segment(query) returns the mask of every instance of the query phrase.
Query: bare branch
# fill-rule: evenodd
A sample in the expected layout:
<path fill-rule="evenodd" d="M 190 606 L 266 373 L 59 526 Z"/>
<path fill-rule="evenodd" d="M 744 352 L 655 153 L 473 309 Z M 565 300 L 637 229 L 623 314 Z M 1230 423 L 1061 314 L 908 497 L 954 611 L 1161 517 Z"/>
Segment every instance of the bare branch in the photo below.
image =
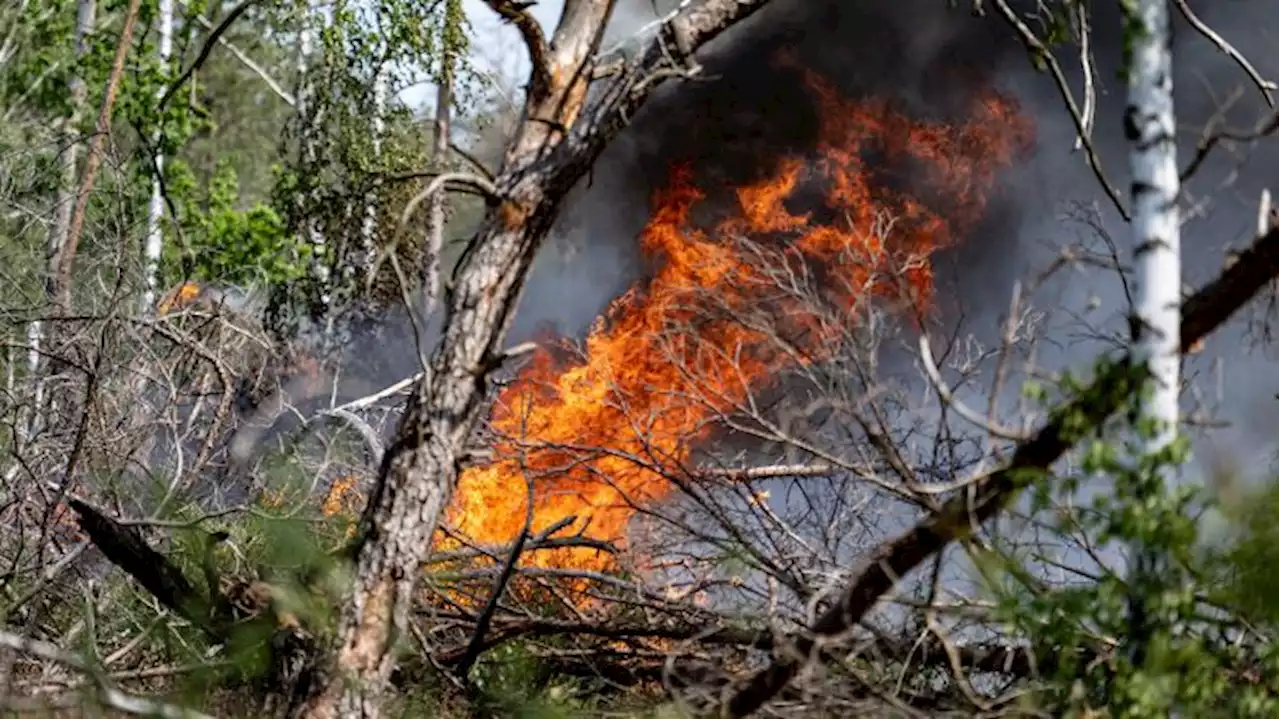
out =
<path fill-rule="evenodd" d="M 5 631 L 0 631 L 0 646 L 31 656 L 64 665 L 92 677 L 98 685 L 98 699 L 109 708 L 134 715 L 178 719 L 213 719 L 207 715 L 187 709 L 124 693 L 110 685 L 107 679 L 77 655 L 64 651 L 52 643 L 28 638 Z"/>
<path fill-rule="evenodd" d="M 531 68 L 527 92 L 532 100 L 539 101 L 550 91 L 551 73 L 548 44 L 539 24 L 527 10 L 529 3 L 516 2 L 512 0 L 486 0 L 486 4 L 505 21 L 517 28 L 528 51 Z"/>
<path fill-rule="evenodd" d="M 407 225 L 409 220 L 422 202 L 431 198 L 435 193 L 448 189 L 450 185 L 457 185 L 480 192 L 488 199 L 496 201 L 500 199 L 497 189 L 492 181 L 470 173 L 460 172 L 447 172 L 436 175 L 428 185 L 408 202 L 402 212 L 398 226 L 402 228 Z"/>
<path fill-rule="evenodd" d="M 1273 81 L 1267 81 L 1235 47 L 1224 39 L 1198 17 L 1190 7 L 1186 0 L 1172 0 L 1179 11 L 1192 27 L 1229 57 L 1243 70 L 1260 92 L 1269 107 L 1276 108 L 1275 100 L 1273 93 L 1277 88 L 1277 83 Z"/>
<path fill-rule="evenodd" d="M 238 47 L 222 37 L 222 33 L 218 33 L 215 37 L 217 43 L 226 49 L 247 68 L 259 76 L 267 86 L 274 93 L 290 107 L 296 107 L 296 98 L 277 81 L 260 65 Z M 209 30 L 217 32 L 217 28 L 202 14 L 196 14 L 196 21 L 202 26 Z"/>
<path fill-rule="evenodd" d="M 943 379 L 934 359 L 927 335 L 921 333 L 918 342 L 920 355 L 926 374 L 943 402 L 964 419 L 997 438 L 1015 441 L 1025 441 L 1031 438 L 1020 432 L 1001 426 L 992 418 L 986 417 L 959 401 Z"/>
<path fill-rule="evenodd" d="M 798 638 L 794 652 L 777 656 L 767 668 L 753 675 L 726 700 L 721 716 L 744 717 L 754 713 L 789 684 L 820 645 L 820 640 L 835 638 L 857 624 L 898 581 L 951 543 L 971 536 L 979 525 L 998 515 L 1033 475 L 1044 472 L 1074 445 L 1081 428 L 1099 426 L 1137 390 L 1136 374 L 1143 370 L 1126 360 L 1112 364 L 1099 375 L 1088 390 L 1053 413 L 1053 417 L 1030 441 L 1020 444 L 1008 464 L 947 503 L 939 513 L 898 538 L 880 546 L 837 601 L 810 626 L 815 638 Z M 1276 277 L 1280 251 L 1277 231 L 1274 225 L 1267 234 L 1256 239 L 1238 262 L 1184 303 L 1180 345 L 1183 352 L 1223 323 Z"/>
<path fill-rule="evenodd" d="M 1107 195 L 1121 216 L 1127 221 L 1129 213 L 1118 192 L 1110 182 L 1102 165 L 1101 158 L 1093 144 L 1088 116 L 1080 110 L 1060 65 L 1052 52 L 1008 4 L 1007 0 L 993 0 L 1006 22 L 1013 28 L 1033 59 L 1043 62 L 1049 69 L 1076 127 L 1078 139 L 1084 147 L 1089 164 Z"/>
<path fill-rule="evenodd" d="M 221 37 L 239 17 L 261 0 L 245 0 L 231 9 L 219 25 L 209 34 L 192 64 L 175 80 L 161 97 L 157 105 L 157 111 L 162 110 L 177 92 L 207 60 L 211 53 L 214 46 Z"/>

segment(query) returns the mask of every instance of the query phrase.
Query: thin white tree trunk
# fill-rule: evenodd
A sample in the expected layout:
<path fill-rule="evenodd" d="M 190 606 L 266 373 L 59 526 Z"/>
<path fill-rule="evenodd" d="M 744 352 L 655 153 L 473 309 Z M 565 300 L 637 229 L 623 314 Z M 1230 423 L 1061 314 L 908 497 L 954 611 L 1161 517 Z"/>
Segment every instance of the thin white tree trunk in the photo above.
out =
<path fill-rule="evenodd" d="M 1130 161 L 1132 176 L 1132 225 L 1138 285 L 1135 312 L 1135 348 L 1141 360 L 1148 364 L 1155 386 L 1143 408 L 1144 415 L 1162 424 L 1148 449 L 1156 450 L 1167 445 L 1175 434 L 1178 415 L 1181 282 L 1179 213 L 1177 208 L 1179 173 L 1176 161 L 1175 122 L 1169 16 L 1165 0 L 1139 0 L 1134 13 L 1142 29 L 1132 41 L 1133 52 L 1129 74 L 1129 97 L 1125 126 L 1131 146 Z"/>
<path fill-rule="evenodd" d="M 73 74 L 69 84 L 71 107 L 69 115 L 64 119 L 62 145 L 58 160 L 60 175 L 58 189 L 55 200 L 54 215 L 46 247 L 46 295 L 57 277 L 59 260 L 68 235 L 76 192 L 78 158 L 82 144 L 78 127 L 87 97 L 87 85 L 78 72 Z M 35 379 L 29 422 L 18 421 L 19 444 L 36 433 L 44 405 L 44 383 L 40 370 L 45 334 L 43 322 L 36 320 L 28 324 L 27 335 L 29 349 L 27 361 L 28 376 Z M 76 60 L 80 62 L 87 50 L 87 37 L 92 31 L 96 18 L 96 0 L 81 0 L 77 5 L 77 16 L 74 34 Z"/>
<path fill-rule="evenodd" d="M 379 211 L 380 181 L 375 180 L 365 198 L 364 216 L 361 232 L 361 255 L 358 262 L 350 263 L 352 276 L 365 278 L 371 269 L 378 250 L 377 221 Z M 378 71 L 373 79 L 371 121 L 372 139 L 372 152 L 376 163 L 381 158 L 389 91 L 389 79 L 386 72 Z"/>
<path fill-rule="evenodd" d="M 314 82 L 311 76 L 315 37 L 315 32 L 312 24 L 320 10 L 314 0 L 309 0 L 306 5 L 300 33 L 297 61 L 299 84 L 296 94 L 296 110 L 300 123 L 300 150 L 305 167 L 313 167 L 318 158 L 318 151 L 316 134 L 321 128 L 321 119 L 312 107 L 315 96 Z M 312 219 L 310 211 L 302 227 L 304 238 L 312 249 L 311 268 L 312 275 L 319 288 L 322 313 L 327 317 L 329 306 L 332 300 L 330 286 L 330 269 L 326 259 L 326 240 L 317 220 Z"/>
<path fill-rule="evenodd" d="M 1130 5 L 1129 40 L 1132 49 L 1125 128 L 1130 147 L 1132 223 L 1137 289 L 1133 321 L 1135 354 L 1147 367 L 1151 376 L 1151 390 L 1142 401 L 1139 419 L 1155 422 L 1156 432 L 1143 442 L 1148 454 L 1165 449 L 1176 436 L 1179 406 L 1181 273 L 1180 262 L 1180 225 L 1177 205 L 1180 180 L 1177 166 L 1170 21 L 1166 0 L 1137 0 Z M 1158 556 L 1146 542 L 1139 542 L 1133 551 L 1130 659 L 1140 666 L 1144 661 L 1149 638 L 1146 597 L 1161 581 Z M 1141 491 L 1163 493 L 1164 487 L 1148 487 Z M 1173 477 L 1165 472 L 1160 483 L 1166 486 Z"/>
<path fill-rule="evenodd" d="M 156 152 L 152 193 L 148 209 L 147 236 L 144 252 L 144 279 L 145 287 L 142 302 L 142 310 L 144 314 L 151 312 L 155 305 L 160 261 L 163 247 L 163 236 L 161 225 L 164 215 L 161 175 L 165 159 L 161 150 Z M 157 54 L 162 73 L 167 73 L 172 53 L 173 15 L 174 9 L 173 0 L 159 0 L 158 17 L 158 45 Z M 158 89 L 157 98 L 163 96 L 165 88 Z M 160 140 L 160 133 L 156 132 L 155 141 Z"/>
<path fill-rule="evenodd" d="M 423 271 L 424 317 L 429 317 L 434 310 L 440 294 L 441 257 L 443 252 L 445 219 L 445 192 L 436 192 L 428 199 L 426 234 Z M 438 81 L 435 113 L 433 125 L 433 143 L 430 158 L 433 172 L 445 172 L 444 165 L 449 151 L 451 131 L 451 112 L 454 77 L 454 58 L 447 51 L 441 59 L 442 66 Z"/>

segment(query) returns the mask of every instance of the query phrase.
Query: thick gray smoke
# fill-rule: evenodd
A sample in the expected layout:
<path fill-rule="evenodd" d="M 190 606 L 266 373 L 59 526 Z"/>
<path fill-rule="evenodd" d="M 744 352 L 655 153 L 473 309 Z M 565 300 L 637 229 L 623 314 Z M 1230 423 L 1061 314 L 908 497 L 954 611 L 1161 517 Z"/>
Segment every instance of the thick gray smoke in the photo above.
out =
<path fill-rule="evenodd" d="M 1128 230 L 1104 196 L 1082 153 L 1072 151 L 1075 129 L 1050 75 L 1036 70 L 1010 27 L 989 8 L 986 17 L 972 17 L 967 2 L 952 10 L 944 0 L 853 1 L 779 0 L 708 53 L 702 78 L 678 85 L 655 99 L 604 157 L 568 208 L 559 231 L 575 251 L 567 260 L 544 262 L 532 278 L 521 306 L 513 341 L 524 339 L 549 322 L 569 335 L 582 330 L 612 298 L 645 272 L 635 239 L 647 218 L 651 193 L 666 183 L 671 164 L 684 161 L 694 168 L 698 184 L 711 193 L 769 174 L 782 157 L 812 150 L 818 126 L 813 104 L 796 73 L 774 62 L 783 49 L 852 97 L 883 97 L 917 118 L 956 118 L 975 89 L 988 83 L 1016 97 L 1037 126 L 1037 141 L 1032 157 L 1006 174 L 983 223 L 962 245 L 938 258 L 939 282 L 952 321 L 965 320 L 965 329 L 993 342 L 1014 281 L 1046 265 L 1063 248 L 1093 232 L 1067 216 L 1090 206 L 1128 263 Z M 1189 197 L 1205 203 L 1186 221 L 1184 237 L 1185 282 L 1196 287 L 1220 271 L 1224 248 L 1249 239 L 1260 190 L 1276 187 L 1276 143 L 1273 136 L 1254 147 L 1216 153 L 1187 187 Z M 1234 426 L 1213 436 L 1213 444 L 1272 452 L 1276 436 L 1276 365 L 1273 347 L 1246 349 L 1246 323 L 1238 322 L 1218 333 L 1186 370 L 1219 403 L 1219 415 Z M 1203 126 L 1218 117 L 1230 128 L 1247 129 L 1265 115 L 1265 104 L 1235 63 L 1179 18 L 1175 39 L 1177 109 L 1182 129 L 1181 163 L 1190 161 Z M 1112 185 L 1128 201 L 1127 149 L 1120 125 L 1126 96 L 1118 72 L 1122 47 L 1118 3 L 1097 3 L 1093 31 L 1099 89 L 1095 141 Z M 1265 0 L 1192 2 L 1200 17 L 1248 57 L 1264 77 L 1276 77 L 1276 3 Z M 1080 271 L 1045 285 L 1036 300 L 1045 306 L 1080 312 L 1089 324 L 1120 332 L 1126 305 L 1123 288 L 1113 272 Z M 1050 318 L 1048 329 L 1058 340 L 1041 348 L 1039 360 L 1050 367 L 1083 369 L 1106 345 L 1079 339 L 1081 316 L 1061 313 Z M 1077 97 L 1083 83 L 1078 58 L 1067 48 L 1059 57 Z M 1205 382 L 1217 375 L 1231 378 L 1226 383 Z M 1091 297 L 1098 309 L 1086 314 Z"/>
<path fill-rule="evenodd" d="M 651 101 L 577 189 L 528 283 L 509 341 L 520 343 L 549 328 L 564 335 L 580 335 L 612 299 L 643 278 L 647 266 L 637 250 L 637 235 L 648 218 L 651 194 L 667 183 L 673 162 L 693 167 L 697 183 L 712 195 L 771 173 L 780 159 L 812 151 L 819 121 L 811 99 L 795 71 L 775 62 L 782 50 L 853 98 L 886 99 L 914 118 L 959 118 L 975 88 L 991 84 L 1015 97 L 1037 126 L 1037 143 L 1028 160 L 1006 172 L 981 226 L 959 246 L 936 258 L 942 304 L 953 321 L 992 345 L 1014 281 L 1044 266 L 1064 247 L 1093 232 L 1063 216 L 1080 206 L 1093 207 L 1127 263 L 1129 247 L 1126 228 L 1106 199 L 1081 153 L 1071 151 L 1076 131 L 1050 75 L 1036 70 L 1010 27 L 989 7 L 986 17 L 972 17 L 969 4 L 930 0 L 778 0 L 702 54 L 703 72 L 698 79 L 670 86 Z M 1254 147 L 1215 153 L 1188 187 L 1189 196 L 1204 203 L 1184 226 L 1185 281 L 1195 287 L 1219 272 L 1224 248 L 1249 237 L 1260 189 L 1276 186 L 1276 140 L 1272 136 Z M 1239 322 L 1219 332 L 1187 368 L 1233 424 L 1206 445 L 1274 452 L 1276 433 L 1276 358 L 1271 346 L 1246 351 L 1248 324 Z M 1202 127 L 1216 117 L 1229 128 L 1247 129 L 1266 113 L 1264 104 L 1233 61 L 1181 21 L 1175 43 L 1177 98 L 1184 164 L 1192 157 Z M 1065 273 L 1033 300 L 1060 311 L 1045 329 L 1056 341 L 1042 345 L 1038 360 L 1052 368 L 1083 368 L 1106 345 L 1081 339 L 1082 322 L 1120 332 L 1126 305 L 1123 287 L 1111 271 Z M 1099 86 L 1095 141 L 1112 184 L 1127 197 L 1127 150 L 1121 129 L 1125 90 L 1117 75 L 1121 54 L 1120 18 L 1117 3 L 1097 3 L 1092 36 Z M 1202 19 L 1247 56 L 1264 77 L 1275 77 L 1277 5 L 1270 0 L 1202 0 L 1191 3 Z M 404 321 L 393 321 L 378 341 L 376 378 L 348 373 L 357 385 L 343 395 L 360 396 L 415 372 L 417 365 L 414 336 Z M 623 38 L 655 17 L 648 1 L 623 2 L 610 37 Z M 1083 86 L 1078 59 L 1068 47 L 1059 56 L 1074 92 Z M 373 347 L 351 348 L 362 362 Z M 1086 313 L 1091 297 L 1098 309 Z"/>

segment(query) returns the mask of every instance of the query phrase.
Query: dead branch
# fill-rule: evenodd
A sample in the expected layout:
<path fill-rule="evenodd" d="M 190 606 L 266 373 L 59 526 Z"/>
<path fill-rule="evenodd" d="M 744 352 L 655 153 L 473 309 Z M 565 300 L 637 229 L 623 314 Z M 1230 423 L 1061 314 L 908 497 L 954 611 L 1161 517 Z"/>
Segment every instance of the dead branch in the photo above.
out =
<path fill-rule="evenodd" d="M 820 641 L 833 639 L 855 626 L 898 581 L 949 544 L 970 537 L 980 525 L 998 515 L 1033 476 L 1040 476 L 1074 445 L 1083 430 L 1101 425 L 1138 390 L 1141 370 L 1125 357 L 1105 368 L 1083 395 L 1060 406 L 1032 440 L 1020 444 L 1007 464 L 950 501 L 937 514 L 900 537 L 880 546 L 838 600 L 811 625 L 812 636 L 797 639 L 794 652 L 775 657 L 768 667 L 749 678 L 724 703 L 722 715 L 732 717 L 748 717 L 785 688 L 820 647 Z M 1227 320 L 1276 277 L 1280 254 L 1276 229 L 1274 225 L 1267 234 L 1257 238 L 1237 263 L 1186 301 L 1183 308 L 1181 348 L 1184 352 Z"/>
<path fill-rule="evenodd" d="M 1084 148 L 1089 164 L 1106 194 L 1122 218 L 1128 221 L 1129 213 L 1116 189 L 1109 181 L 1100 156 L 1093 143 L 1088 115 L 1079 108 L 1060 64 L 1052 52 L 1021 18 L 1006 0 L 993 0 L 1004 20 L 1013 28 L 1034 62 L 1042 62 L 1048 67 L 1057 87 L 1076 126 L 1078 140 Z"/>
<path fill-rule="evenodd" d="M 262 0 L 245 0 L 231 9 L 219 25 L 209 34 L 192 64 L 175 80 L 161 97 L 157 105 L 157 110 L 162 110 L 172 98 L 204 63 L 210 55 L 216 43 L 235 21 L 249 9 Z"/>
<path fill-rule="evenodd" d="M 486 4 L 506 22 L 514 26 L 519 32 L 528 52 L 531 68 L 527 90 L 530 98 L 537 102 L 543 99 L 550 90 L 551 80 L 551 70 L 548 44 L 539 24 L 527 10 L 532 3 L 515 2 L 514 0 L 486 0 Z"/>
<path fill-rule="evenodd" d="M 1276 108 L 1276 103 L 1272 93 L 1277 89 L 1277 83 L 1273 81 L 1267 81 L 1235 47 L 1224 39 L 1195 14 L 1186 0 L 1174 0 L 1174 4 L 1182 15 L 1194 29 L 1235 62 L 1250 79 L 1263 97 L 1269 107 Z"/>
<path fill-rule="evenodd" d="M 77 513 L 79 526 L 106 558 L 135 580 L 165 606 L 203 630 L 214 639 L 222 639 L 219 612 L 213 599 L 202 594 L 188 580 L 182 570 L 167 557 L 151 548 L 136 527 L 124 525 L 112 519 L 81 499 L 73 498 L 67 503 Z"/>
<path fill-rule="evenodd" d="M 202 14 L 196 14 L 196 21 L 207 30 L 212 31 L 210 37 L 215 37 L 218 44 L 226 49 L 248 69 L 258 75 L 272 92 L 276 95 L 290 107 L 296 107 L 296 98 L 268 73 L 266 69 L 252 59 L 241 49 L 221 36 L 229 25 L 226 21 L 216 27 Z"/>

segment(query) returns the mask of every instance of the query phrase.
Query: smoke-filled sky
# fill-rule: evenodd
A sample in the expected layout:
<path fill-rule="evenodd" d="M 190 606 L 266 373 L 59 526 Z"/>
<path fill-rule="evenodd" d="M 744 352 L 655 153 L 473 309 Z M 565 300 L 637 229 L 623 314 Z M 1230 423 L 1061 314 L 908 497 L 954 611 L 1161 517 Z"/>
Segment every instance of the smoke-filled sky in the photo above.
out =
<path fill-rule="evenodd" d="M 1072 151 L 1075 130 L 1049 74 L 1036 71 L 1010 28 L 990 8 L 986 18 L 972 18 L 967 2 L 952 10 L 946 0 L 779 0 L 705 52 L 703 77 L 661 91 L 602 158 L 586 186 L 579 188 L 557 228 L 558 242 L 536 268 L 523 299 L 511 340 L 522 341 L 549 323 L 565 334 L 579 333 L 643 272 L 635 238 L 648 217 L 650 195 L 666 183 L 672 161 L 691 162 L 703 188 L 733 187 L 770 171 L 775 160 L 811 150 L 818 122 L 812 104 L 796 75 L 773 62 L 784 48 L 852 97 L 885 97 L 919 118 L 953 118 L 977 86 L 990 83 L 1016 97 L 1037 125 L 1037 142 L 1030 159 L 1008 173 L 983 225 L 958 248 L 936 259 L 942 292 L 953 320 L 964 314 L 967 330 L 993 340 L 1014 281 L 1044 266 L 1064 246 L 1096 233 L 1068 216 L 1091 207 L 1127 262 L 1128 230 L 1106 200 L 1082 153 Z M 1187 362 L 1186 372 L 1234 424 L 1200 447 L 1209 459 L 1216 447 L 1268 458 L 1277 442 L 1277 371 L 1274 346 L 1248 348 L 1248 324 L 1239 321 L 1214 336 L 1203 354 Z M 1223 248 L 1249 239 L 1260 189 L 1277 185 L 1275 137 L 1254 147 L 1216 153 L 1187 188 L 1197 207 L 1184 224 L 1184 282 L 1197 287 L 1221 270 Z M 1265 106 L 1238 66 L 1179 18 L 1175 38 L 1175 87 L 1181 137 L 1180 165 L 1189 161 L 1205 123 L 1220 116 L 1231 129 L 1247 129 L 1265 115 Z M 1118 331 L 1126 307 L 1123 287 L 1113 273 L 1082 271 L 1063 275 L 1035 299 L 1052 313 L 1038 360 L 1052 368 L 1084 369 L 1104 346 L 1080 337 L 1085 323 Z M 1095 141 L 1112 184 L 1127 201 L 1129 160 L 1121 126 L 1125 92 L 1118 74 L 1121 46 L 1118 3 L 1097 3 L 1093 38 L 1099 89 Z M 1272 0 L 1201 0 L 1190 3 L 1204 21 L 1244 53 L 1264 77 L 1276 78 L 1277 4 Z M 497 73 L 520 78 L 528 63 L 515 30 L 500 23 L 480 0 L 466 0 L 477 36 L 477 62 Z M 656 16 L 646 0 L 623 0 L 614 19 L 610 43 L 629 36 Z M 530 8 L 547 32 L 553 30 L 562 5 L 552 0 Z M 1069 47 L 1058 54 L 1075 92 L 1083 85 L 1078 59 Z M 419 87 L 406 100 L 425 103 L 431 89 Z"/>
<path fill-rule="evenodd" d="M 1038 139 L 1032 158 L 1010 173 L 982 228 L 959 249 L 938 259 L 949 307 L 962 308 L 971 331 L 991 338 L 1015 280 L 1046 264 L 1061 247 L 1090 234 L 1082 224 L 1064 219 L 1081 204 L 1092 206 L 1127 261 L 1127 229 L 1102 194 L 1081 153 L 1071 151 L 1075 131 L 1049 75 L 1036 72 L 1009 27 L 993 15 L 979 20 L 941 0 L 900 0 L 895 3 L 803 0 L 780 0 L 710 50 L 703 79 L 668 89 L 654 100 L 602 159 L 590 183 L 569 206 L 559 230 L 577 251 L 566 261 L 545 263 L 531 280 L 512 340 L 523 339 L 547 321 L 566 332 L 579 331 L 640 272 L 635 237 L 647 218 L 650 193 L 664 184 L 672 161 L 692 162 L 704 187 L 734 187 L 769 171 L 774 160 L 811 149 L 818 122 L 797 77 L 772 61 L 785 48 L 851 96 L 885 97 L 919 117 L 952 117 L 979 84 L 990 83 L 1016 96 L 1036 122 Z M 1187 192 L 1204 206 L 1187 219 L 1184 231 L 1184 281 L 1196 287 L 1220 271 L 1224 246 L 1248 240 L 1259 190 L 1276 187 L 1276 143 L 1272 137 L 1251 152 L 1223 153 L 1205 165 Z M 1187 364 L 1188 375 L 1230 380 L 1201 382 L 1206 393 L 1220 392 L 1223 410 L 1237 425 L 1216 437 L 1216 443 L 1270 452 L 1275 443 L 1277 375 L 1274 348 L 1245 349 L 1244 322 L 1214 337 L 1205 353 Z M 1238 94 L 1225 116 L 1230 127 L 1248 128 L 1264 115 L 1261 100 L 1239 69 L 1210 43 L 1179 21 L 1175 45 L 1181 164 L 1189 160 L 1204 124 Z M 1103 346 L 1077 338 L 1084 321 L 1116 329 L 1125 309 L 1123 289 L 1113 274 L 1077 272 L 1044 289 L 1039 299 L 1049 307 L 1084 312 L 1091 297 L 1099 307 L 1084 318 L 1060 312 L 1051 317 L 1057 340 L 1042 347 L 1040 361 L 1050 366 L 1084 368 Z M 1111 182 L 1128 201 L 1127 146 L 1120 130 L 1125 88 L 1119 79 L 1120 17 L 1110 3 L 1101 3 L 1095 19 L 1094 47 L 1098 62 L 1099 103 L 1095 138 Z M 1265 0 L 1206 0 L 1192 3 L 1204 20 L 1247 55 L 1264 77 L 1276 77 L 1276 3 Z M 614 34 L 630 33 L 654 16 L 647 3 L 639 3 Z M 1060 59 L 1076 92 L 1081 85 L 1078 59 L 1066 51 Z M 560 8 L 553 2 L 536 6 L 536 15 L 550 29 Z M 514 37 L 509 49 L 524 52 Z"/>

